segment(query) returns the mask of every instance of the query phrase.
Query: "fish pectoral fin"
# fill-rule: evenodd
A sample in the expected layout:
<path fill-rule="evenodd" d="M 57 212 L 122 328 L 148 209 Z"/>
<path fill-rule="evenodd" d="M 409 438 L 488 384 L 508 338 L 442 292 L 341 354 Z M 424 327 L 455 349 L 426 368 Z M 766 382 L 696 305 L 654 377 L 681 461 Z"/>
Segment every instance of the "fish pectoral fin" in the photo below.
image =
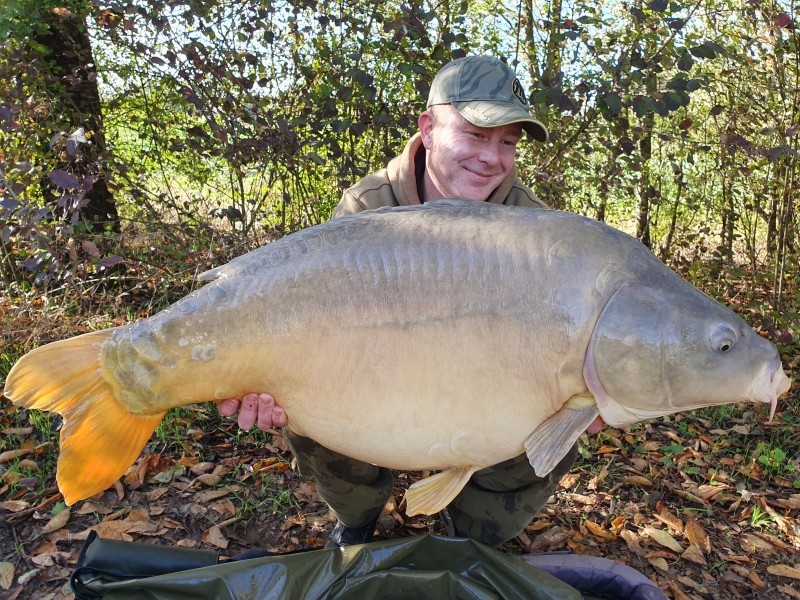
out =
<path fill-rule="evenodd" d="M 537 476 L 542 477 L 550 473 L 569 451 L 578 438 L 595 419 L 600 414 L 597 405 L 593 397 L 581 396 L 573 396 L 560 410 L 541 425 L 525 440 L 524 444 L 529 461 Z"/>
<path fill-rule="evenodd" d="M 458 494 L 466 484 L 476 469 L 472 467 L 452 468 L 421 480 L 409 487 L 405 495 L 407 516 L 412 516 L 420 514 L 430 515 L 438 512 L 445 508 Z"/>
<path fill-rule="evenodd" d="M 63 415 L 64 423 L 60 433 L 60 450 L 56 479 L 65 501 L 69 505 L 105 490 L 121 477 L 136 460 L 148 440 L 163 418 L 166 412 L 150 415 L 137 415 L 130 412 L 116 400 L 112 390 L 102 377 L 100 370 L 100 351 L 112 334 L 112 330 L 104 330 L 49 344 L 33 351 L 22 357 L 12 369 L 6 381 L 5 395 L 15 404 L 29 408 L 55 412 Z"/>

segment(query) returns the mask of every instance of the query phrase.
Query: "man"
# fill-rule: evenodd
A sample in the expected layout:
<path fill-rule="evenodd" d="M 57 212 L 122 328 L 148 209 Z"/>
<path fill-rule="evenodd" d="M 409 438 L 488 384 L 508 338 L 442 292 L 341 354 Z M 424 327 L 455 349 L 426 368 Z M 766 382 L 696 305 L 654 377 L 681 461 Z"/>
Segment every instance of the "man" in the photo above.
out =
<path fill-rule="evenodd" d="M 517 144 L 525 132 L 542 143 L 548 139 L 547 129 L 531 116 L 523 89 L 512 70 L 495 57 L 476 56 L 454 60 L 439 71 L 432 84 L 426 111 L 419 116 L 420 132 L 411 138 L 402 153 L 381 170 L 370 175 L 345 192 L 332 218 L 384 207 L 412 205 L 441 198 L 458 198 L 534 208 L 548 208 L 518 177 L 514 163 Z M 449 534 L 496 545 L 518 536 L 546 502 L 560 479 L 572 466 L 578 450 L 574 447 L 549 476 L 538 478 L 524 455 L 475 473 L 468 484 L 441 515 Z M 337 515 L 338 522 L 325 546 L 331 547 L 370 542 L 378 520 L 394 488 L 391 470 L 345 457 L 285 428 L 284 435 L 296 458 L 301 474 L 315 477 L 319 493 Z M 269 394 L 246 394 L 238 420 L 243 429 L 287 425 L 286 415 Z M 231 417 L 238 409 L 238 399 L 229 399 L 220 404 L 220 412 Z M 589 432 L 599 431 L 599 424 L 593 424 Z"/>

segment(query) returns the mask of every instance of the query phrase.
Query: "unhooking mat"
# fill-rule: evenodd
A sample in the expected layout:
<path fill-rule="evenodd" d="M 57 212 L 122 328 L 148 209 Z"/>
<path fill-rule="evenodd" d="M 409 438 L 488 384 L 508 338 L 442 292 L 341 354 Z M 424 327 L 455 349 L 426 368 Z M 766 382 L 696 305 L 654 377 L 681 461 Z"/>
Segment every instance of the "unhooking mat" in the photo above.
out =
<path fill-rule="evenodd" d="M 547 600 L 573 600 L 603 598 L 618 600 L 665 600 L 663 592 L 645 577 L 632 569 L 610 560 L 559 553 L 513 557 L 469 539 L 422 536 L 333 549 L 326 549 L 252 558 L 252 550 L 238 559 L 218 563 L 218 552 L 99 539 L 93 532 L 86 542 L 70 582 L 78 600 L 98 599 L 111 600 L 318 600 L 394 599 Z M 563 579 L 576 579 L 579 590 L 536 566 L 537 562 Z"/>

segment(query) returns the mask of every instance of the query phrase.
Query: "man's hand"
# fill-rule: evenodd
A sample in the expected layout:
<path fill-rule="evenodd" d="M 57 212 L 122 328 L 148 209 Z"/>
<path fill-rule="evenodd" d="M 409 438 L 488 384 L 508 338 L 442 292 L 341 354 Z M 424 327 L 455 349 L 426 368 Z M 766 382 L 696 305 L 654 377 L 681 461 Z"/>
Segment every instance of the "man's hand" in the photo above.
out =
<path fill-rule="evenodd" d="M 602 428 L 604 422 L 601 416 L 598 416 L 589 426 L 586 431 L 587 433 L 591 434 L 595 434 L 599 432 Z"/>
<path fill-rule="evenodd" d="M 288 419 L 282 407 L 277 405 L 273 396 L 266 393 L 249 393 L 244 395 L 240 411 L 239 406 L 239 400 L 233 397 L 219 402 L 219 412 L 225 416 L 233 416 L 239 411 L 238 422 L 240 428 L 247 431 L 255 425 L 262 430 L 266 430 L 272 427 L 285 427 L 288 423 Z"/>

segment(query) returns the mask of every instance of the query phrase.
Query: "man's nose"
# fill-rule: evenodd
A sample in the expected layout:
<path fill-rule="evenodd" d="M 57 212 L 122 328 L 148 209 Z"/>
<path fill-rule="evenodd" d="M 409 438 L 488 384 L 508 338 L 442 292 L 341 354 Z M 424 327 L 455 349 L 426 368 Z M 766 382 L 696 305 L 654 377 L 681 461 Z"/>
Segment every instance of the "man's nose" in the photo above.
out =
<path fill-rule="evenodd" d="M 499 163 L 499 149 L 496 143 L 488 142 L 490 143 L 485 144 L 481 151 L 479 155 L 479 159 L 480 161 L 489 165 L 495 165 Z"/>

